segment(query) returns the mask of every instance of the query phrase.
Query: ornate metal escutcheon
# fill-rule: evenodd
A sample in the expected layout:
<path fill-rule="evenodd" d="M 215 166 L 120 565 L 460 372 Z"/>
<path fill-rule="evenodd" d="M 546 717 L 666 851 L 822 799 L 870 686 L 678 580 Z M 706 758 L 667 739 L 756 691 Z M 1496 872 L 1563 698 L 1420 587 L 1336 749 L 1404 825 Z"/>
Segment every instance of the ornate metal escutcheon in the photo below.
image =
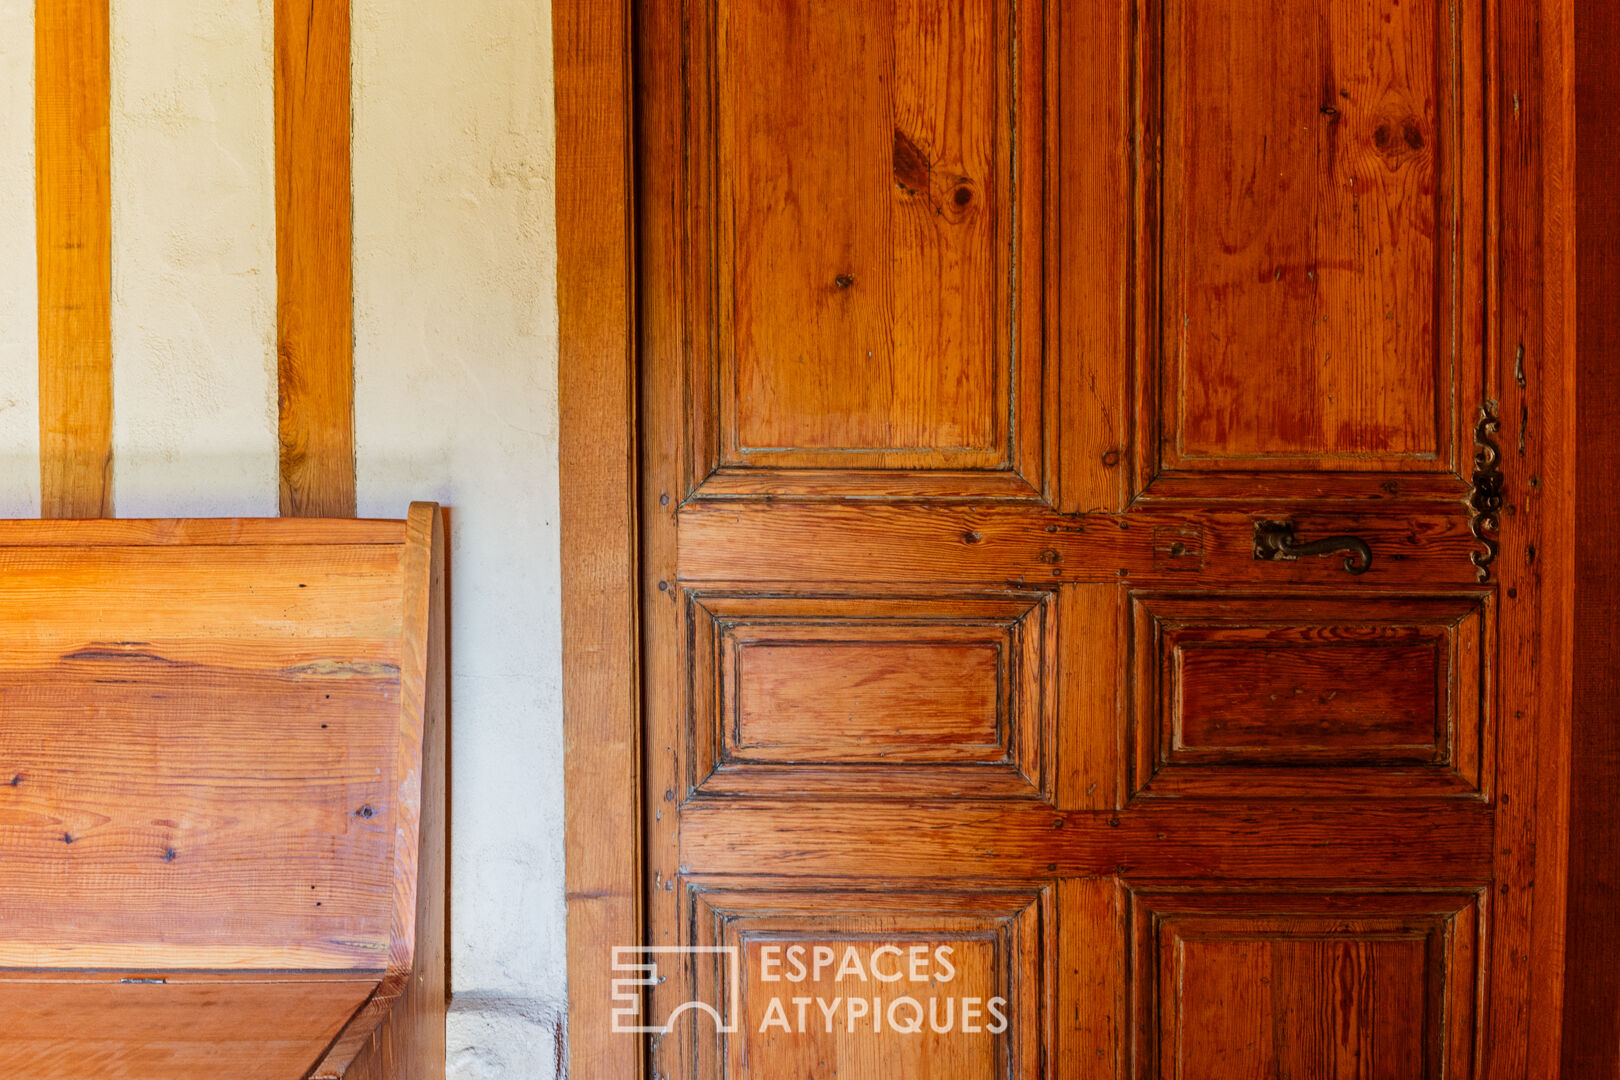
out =
<path fill-rule="evenodd" d="M 1490 565 L 1496 560 L 1499 550 L 1500 515 L 1503 504 L 1504 477 L 1502 472 L 1500 451 L 1493 437 L 1500 429 L 1496 400 L 1487 400 L 1481 406 L 1475 432 L 1476 451 L 1469 504 L 1471 512 L 1470 531 L 1483 547 L 1470 553 L 1470 560 L 1476 568 L 1478 581 L 1484 583 L 1490 580 Z"/>
<path fill-rule="evenodd" d="M 1371 566 L 1372 553 L 1368 544 L 1359 537 L 1344 535 L 1330 536 L 1316 541 L 1301 543 L 1296 540 L 1293 524 L 1288 521 L 1256 520 L 1254 530 L 1254 558 L 1265 561 L 1295 561 L 1304 556 L 1324 557 L 1338 553 L 1345 553 L 1344 570 L 1358 576 Z"/>

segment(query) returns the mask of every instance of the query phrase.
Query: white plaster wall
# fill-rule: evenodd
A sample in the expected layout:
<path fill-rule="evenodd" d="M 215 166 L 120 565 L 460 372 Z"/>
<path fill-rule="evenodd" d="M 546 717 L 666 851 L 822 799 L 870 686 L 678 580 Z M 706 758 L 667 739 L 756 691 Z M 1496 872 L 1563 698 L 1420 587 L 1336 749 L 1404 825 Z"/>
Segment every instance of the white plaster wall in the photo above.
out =
<path fill-rule="evenodd" d="M 558 1071 L 564 975 L 557 453 L 554 156 L 549 4 L 523 0 L 412 0 L 354 0 L 353 11 L 356 438 L 360 513 L 398 516 L 411 498 L 435 498 L 451 507 L 452 955 L 451 1077 L 466 1079 L 544 1080 Z"/>
<path fill-rule="evenodd" d="M 113 0 L 110 6 L 112 199 L 113 489 L 117 516 L 273 516 L 277 509 L 272 0 Z"/>
<path fill-rule="evenodd" d="M 37 288 L 33 128 L 33 0 L 0 0 L 0 517 L 37 517 L 39 512 L 39 466 L 37 368 Z"/>

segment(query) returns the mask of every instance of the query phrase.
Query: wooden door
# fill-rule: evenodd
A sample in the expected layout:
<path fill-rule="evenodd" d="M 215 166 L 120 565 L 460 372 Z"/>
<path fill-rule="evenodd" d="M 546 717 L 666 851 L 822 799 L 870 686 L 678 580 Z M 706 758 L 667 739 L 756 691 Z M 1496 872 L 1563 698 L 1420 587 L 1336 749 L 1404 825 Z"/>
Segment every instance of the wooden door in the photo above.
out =
<path fill-rule="evenodd" d="M 658 969 L 647 1002 L 649 1074 L 662 1077 L 1178 1080 L 1531 1077 L 1556 1044 L 1561 880 L 1551 806 L 1561 722 L 1535 664 L 1551 617 L 1536 557 L 1544 541 L 1538 133 L 1532 6 L 1507 0 L 775 0 L 647 1 L 635 8 L 635 188 L 645 922 Z"/>

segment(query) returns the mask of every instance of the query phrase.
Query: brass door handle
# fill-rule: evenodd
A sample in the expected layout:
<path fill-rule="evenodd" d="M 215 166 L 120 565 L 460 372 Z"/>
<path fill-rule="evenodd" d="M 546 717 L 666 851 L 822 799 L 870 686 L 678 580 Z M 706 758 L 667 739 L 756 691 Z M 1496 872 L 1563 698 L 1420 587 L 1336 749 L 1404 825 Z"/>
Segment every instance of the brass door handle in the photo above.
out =
<path fill-rule="evenodd" d="M 1254 556 L 1256 560 L 1275 561 L 1294 561 L 1303 556 L 1326 556 L 1341 552 L 1347 553 L 1343 568 L 1349 573 L 1357 575 L 1365 572 L 1371 565 L 1372 553 L 1368 544 L 1359 537 L 1344 535 L 1331 536 L 1307 543 L 1300 543 L 1296 540 L 1292 522 L 1257 520 L 1254 527 Z"/>

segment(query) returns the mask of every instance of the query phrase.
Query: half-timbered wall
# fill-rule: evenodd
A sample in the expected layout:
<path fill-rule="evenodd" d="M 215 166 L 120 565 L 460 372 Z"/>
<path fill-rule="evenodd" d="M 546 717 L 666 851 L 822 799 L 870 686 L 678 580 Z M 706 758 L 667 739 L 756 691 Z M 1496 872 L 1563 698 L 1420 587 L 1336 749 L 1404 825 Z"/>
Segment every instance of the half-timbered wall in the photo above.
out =
<path fill-rule="evenodd" d="M 557 615 L 554 253 L 549 6 L 511 0 L 353 0 L 0 0 L 0 516 L 103 513 L 118 516 L 348 514 L 400 517 L 411 499 L 436 499 L 450 508 L 453 721 L 451 1077 L 546 1076 L 559 1056 L 563 985 L 562 809 Z M 49 26 L 48 56 L 36 64 L 35 25 Z M 42 393 L 69 411 L 42 416 Z M 111 408 L 87 414 L 101 391 Z M 57 179 L 36 192 L 38 171 Z"/>

